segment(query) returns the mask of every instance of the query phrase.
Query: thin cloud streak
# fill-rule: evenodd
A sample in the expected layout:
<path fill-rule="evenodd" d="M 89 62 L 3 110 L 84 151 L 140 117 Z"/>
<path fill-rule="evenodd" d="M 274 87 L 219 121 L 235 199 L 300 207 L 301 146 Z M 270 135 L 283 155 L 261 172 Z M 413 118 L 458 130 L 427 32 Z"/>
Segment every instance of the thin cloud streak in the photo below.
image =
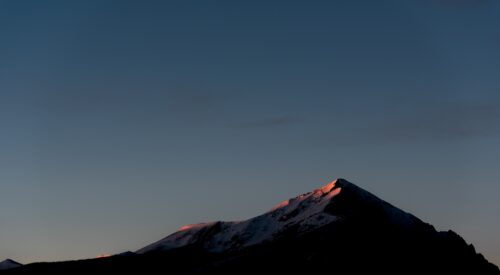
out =
<path fill-rule="evenodd" d="M 500 106 L 493 104 L 461 104 L 463 105 L 445 106 L 440 106 L 436 105 L 424 110 L 417 110 L 412 113 L 408 113 L 392 119 L 383 119 L 376 121 L 369 127 L 357 127 L 354 122 L 352 127 L 347 127 L 328 137 L 326 142 L 344 146 L 375 144 L 393 144 L 410 143 L 433 142 L 443 142 L 465 140 L 480 138 L 488 138 L 500 136 Z"/>
<path fill-rule="evenodd" d="M 300 119 L 296 117 L 290 116 L 278 116 L 274 117 L 270 117 L 256 120 L 252 121 L 243 122 L 236 126 L 236 128 L 249 128 L 253 129 L 258 128 L 269 128 L 280 127 L 289 125 L 294 124 L 300 121 Z"/>

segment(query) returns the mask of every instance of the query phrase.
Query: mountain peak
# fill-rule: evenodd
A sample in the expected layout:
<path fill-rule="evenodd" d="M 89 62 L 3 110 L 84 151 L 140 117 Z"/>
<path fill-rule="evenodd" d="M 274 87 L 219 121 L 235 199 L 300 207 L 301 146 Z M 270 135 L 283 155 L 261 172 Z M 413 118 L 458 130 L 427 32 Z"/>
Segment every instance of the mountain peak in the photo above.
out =
<path fill-rule="evenodd" d="M 6 270 L 22 266 L 23 265 L 11 259 L 7 259 L 1 262 L 0 263 L 0 271 L 2 270 Z"/>
<path fill-rule="evenodd" d="M 273 212 L 285 208 L 289 208 L 292 203 L 296 205 L 305 201 L 312 200 L 317 204 L 326 203 L 332 198 L 336 195 L 340 193 L 342 187 L 336 187 L 341 180 L 338 179 L 331 182 L 326 185 L 316 189 L 311 192 L 306 193 L 290 199 L 283 201 L 271 209 L 269 212 Z"/>
<path fill-rule="evenodd" d="M 245 274 L 254 274 L 266 266 L 272 266 L 280 273 L 296 274 L 298 266 L 308 273 L 324 272 L 335 259 L 335 266 L 341 270 L 340 274 L 365 273 L 366 268 L 382 271 L 391 270 L 401 273 L 402 268 L 416 268 L 422 271 L 437 270 L 441 273 L 458 273 L 449 270 L 460 271 L 464 270 L 479 271 L 473 274 L 498 274 L 498 269 L 490 264 L 458 235 L 447 232 L 437 232 L 434 227 L 403 211 L 344 179 L 338 179 L 312 191 L 284 201 L 262 215 L 244 221 L 230 222 L 223 221 L 188 225 L 159 241 L 136 252 L 141 254 L 171 250 L 170 255 L 187 251 L 189 255 L 197 252 L 223 258 L 218 264 L 229 262 L 226 266 L 228 274 L 240 273 L 241 269 L 233 270 L 233 266 L 244 266 Z"/>
<path fill-rule="evenodd" d="M 280 203 L 264 214 L 245 221 L 224 221 L 192 224 L 181 227 L 178 231 L 157 242 L 138 250 L 137 253 L 144 253 L 161 250 L 168 250 L 190 245 L 200 245 L 207 251 L 217 252 L 235 250 L 273 240 L 282 233 L 293 228 L 297 234 L 302 234 L 322 227 L 344 218 L 342 211 L 331 211 L 331 205 L 336 204 L 333 209 L 342 208 L 341 202 L 353 197 L 353 203 L 361 204 L 365 201 L 375 201 L 382 203 L 383 201 L 344 179 L 340 178 L 312 191 L 284 201 Z M 347 199 L 338 199 L 339 203 L 335 203 L 337 195 L 344 193 L 343 189 L 345 189 Z"/>

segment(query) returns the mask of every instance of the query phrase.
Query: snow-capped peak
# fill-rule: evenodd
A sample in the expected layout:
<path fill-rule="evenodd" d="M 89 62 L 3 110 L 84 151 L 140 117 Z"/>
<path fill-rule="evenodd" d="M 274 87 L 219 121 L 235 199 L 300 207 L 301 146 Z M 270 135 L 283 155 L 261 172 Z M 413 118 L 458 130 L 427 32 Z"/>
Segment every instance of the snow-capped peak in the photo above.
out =
<path fill-rule="evenodd" d="M 7 259 L 1 262 L 0 263 L 0 270 L 6 270 L 22 266 L 23 265 L 19 263 L 10 259 Z"/>
<path fill-rule="evenodd" d="M 181 227 L 178 231 L 159 241 L 141 249 L 136 253 L 145 253 L 158 250 L 166 250 L 194 244 L 200 244 L 209 251 L 217 252 L 236 249 L 265 242 L 271 240 L 281 232 L 291 228 L 295 227 L 298 233 L 302 233 L 314 229 L 321 227 L 337 220 L 337 216 L 327 213 L 324 210 L 333 197 L 337 196 L 341 192 L 342 188 L 338 184 L 340 180 L 336 180 L 313 191 L 282 202 L 264 214 L 248 220 L 235 222 L 217 222 L 194 224 Z"/>
<path fill-rule="evenodd" d="M 287 213 L 291 209 L 295 209 L 300 204 L 305 201 L 314 202 L 315 204 L 313 208 L 315 208 L 314 210 L 324 210 L 322 209 L 316 209 L 319 208 L 324 208 L 324 204 L 329 202 L 331 198 L 332 198 L 336 195 L 341 191 L 341 187 L 334 188 L 338 180 L 335 180 L 330 183 L 311 192 L 303 194 L 291 199 L 285 200 L 274 207 L 268 212 L 273 212 L 282 209 L 288 209 Z"/>

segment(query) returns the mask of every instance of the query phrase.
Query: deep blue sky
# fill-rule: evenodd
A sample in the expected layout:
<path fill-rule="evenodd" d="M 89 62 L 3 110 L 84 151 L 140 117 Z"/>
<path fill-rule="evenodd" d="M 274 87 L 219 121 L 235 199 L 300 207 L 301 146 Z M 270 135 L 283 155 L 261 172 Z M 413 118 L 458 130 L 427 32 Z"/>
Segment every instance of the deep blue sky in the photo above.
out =
<path fill-rule="evenodd" d="M 493 261 L 500 263 L 500 2 L 487 0 L 351 1 L 244 1 L 0 1 L 0 259 L 9 257 L 23 262 L 82 258 L 137 249 L 161 238 L 187 223 L 248 218 L 263 212 L 283 200 L 325 184 L 341 176 L 444 230 L 453 228 Z"/>

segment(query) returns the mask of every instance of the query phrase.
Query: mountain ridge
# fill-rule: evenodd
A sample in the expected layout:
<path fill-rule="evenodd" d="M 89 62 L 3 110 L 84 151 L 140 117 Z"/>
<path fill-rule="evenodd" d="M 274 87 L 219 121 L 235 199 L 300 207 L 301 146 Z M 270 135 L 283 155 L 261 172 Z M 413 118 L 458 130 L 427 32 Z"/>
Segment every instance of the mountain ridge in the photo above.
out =
<path fill-rule="evenodd" d="M 217 226 L 224 227 L 227 232 L 231 236 L 218 236 L 225 239 L 226 245 L 218 246 L 213 245 L 207 250 L 218 251 L 229 249 L 227 242 L 234 242 L 234 236 L 240 239 L 245 238 L 237 235 L 248 234 L 254 235 L 250 238 L 247 237 L 242 246 L 246 246 L 259 243 L 272 237 L 271 235 L 278 232 L 281 228 L 278 226 L 286 226 L 292 224 L 299 218 L 306 220 L 313 217 L 323 219 L 323 223 L 327 221 L 333 221 L 334 216 L 329 216 L 321 215 L 326 203 L 332 197 L 338 194 L 341 188 L 334 185 L 340 180 L 336 180 L 328 184 L 315 190 L 284 201 L 274 207 L 269 211 L 253 218 L 242 221 L 222 221 L 193 224 L 182 226 L 179 230 L 159 241 L 145 247 L 137 251 L 137 253 L 146 253 L 158 249 L 171 249 L 191 244 L 195 242 L 199 233 L 204 233 L 212 227 Z M 312 200 L 316 203 L 308 213 L 304 213 L 303 217 L 290 217 L 291 212 L 296 211 L 301 204 Z M 233 245 L 232 249 L 236 248 Z"/>
<path fill-rule="evenodd" d="M 384 205 L 387 213 L 391 216 L 394 223 L 400 223 L 411 224 L 413 220 L 421 221 L 414 216 L 393 206 L 367 191 L 344 179 L 340 178 L 314 190 L 284 201 L 275 206 L 269 211 L 250 219 L 241 221 L 226 221 L 208 222 L 184 225 L 180 229 L 157 242 L 140 249 L 136 253 L 142 254 L 157 250 L 169 250 L 202 241 L 199 235 L 206 234 L 212 228 L 218 226 L 222 231 L 213 236 L 215 240 L 210 240 L 204 245 L 207 250 L 214 252 L 218 252 L 257 244 L 261 242 L 270 240 L 276 234 L 290 226 L 297 225 L 304 231 L 323 226 L 340 218 L 334 211 L 325 211 L 331 204 L 333 198 L 343 192 L 354 194 L 361 203 L 371 203 Z M 235 247 L 235 238 L 238 239 L 239 245 Z"/>

